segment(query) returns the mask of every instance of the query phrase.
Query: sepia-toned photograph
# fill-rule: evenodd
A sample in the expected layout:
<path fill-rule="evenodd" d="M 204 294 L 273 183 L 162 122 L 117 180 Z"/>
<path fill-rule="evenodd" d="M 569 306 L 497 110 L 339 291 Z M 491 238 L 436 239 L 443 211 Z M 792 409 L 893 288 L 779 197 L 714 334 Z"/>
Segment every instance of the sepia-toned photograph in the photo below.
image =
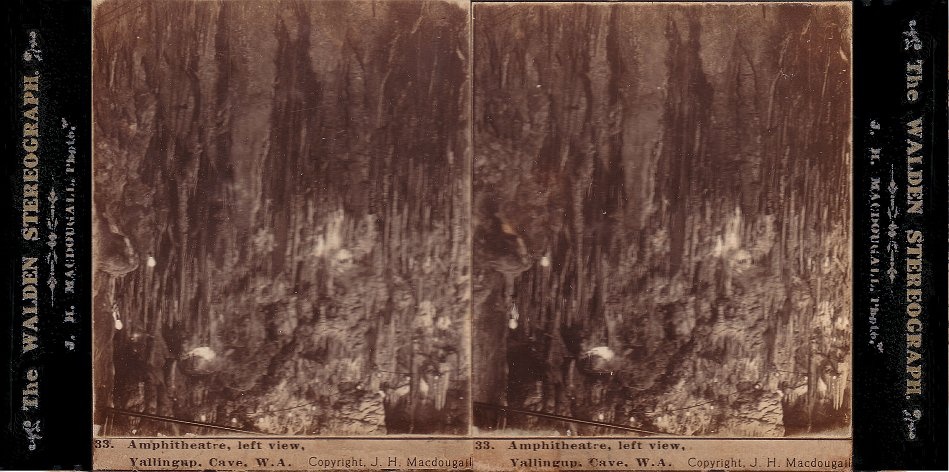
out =
<path fill-rule="evenodd" d="M 927 470 L 944 462 L 945 391 L 945 317 L 946 193 L 946 141 L 934 138 L 946 127 L 947 0 L 12 0 L 6 7 L 11 157 L 7 340 L 0 361 L 8 370 L 0 469 L 148 471 L 595 470 Z"/>
<path fill-rule="evenodd" d="M 851 297 L 851 13 L 849 4 L 557 3 L 475 3 L 473 27 L 473 425 L 478 435 L 665 435 L 734 437 L 845 436 L 850 435 Z"/>
<path fill-rule="evenodd" d="M 94 157 L 94 425 L 99 436 L 167 436 L 239 434 L 301 435 L 468 434 L 470 410 L 470 105 L 468 4 L 444 1 L 186 1 L 109 0 L 96 4 L 93 21 Z"/>
<path fill-rule="evenodd" d="M 96 431 L 101 436 L 204 436 L 214 434 L 353 436 L 397 434 L 574 436 L 847 437 L 851 431 L 851 66 L 850 5 L 843 3 L 474 3 L 437 0 L 298 1 L 238 0 L 225 2 L 106 0 L 94 11 L 94 391 Z"/>

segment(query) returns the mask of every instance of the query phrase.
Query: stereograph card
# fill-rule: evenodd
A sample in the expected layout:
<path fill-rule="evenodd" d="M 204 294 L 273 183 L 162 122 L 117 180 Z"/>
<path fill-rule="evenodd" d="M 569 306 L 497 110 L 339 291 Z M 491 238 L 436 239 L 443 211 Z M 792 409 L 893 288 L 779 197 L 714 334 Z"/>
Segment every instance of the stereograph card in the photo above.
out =
<path fill-rule="evenodd" d="M 946 466 L 945 134 L 946 2 L 508 2 L 445 0 L 106 0 L 91 2 L 16 4 L 10 9 L 12 82 L 5 97 L 14 122 L 10 164 L 14 258 L 10 259 L 9 383 L 3 386 L 13 452 L 0 467 L 114 470 L 837 470 Z"/>

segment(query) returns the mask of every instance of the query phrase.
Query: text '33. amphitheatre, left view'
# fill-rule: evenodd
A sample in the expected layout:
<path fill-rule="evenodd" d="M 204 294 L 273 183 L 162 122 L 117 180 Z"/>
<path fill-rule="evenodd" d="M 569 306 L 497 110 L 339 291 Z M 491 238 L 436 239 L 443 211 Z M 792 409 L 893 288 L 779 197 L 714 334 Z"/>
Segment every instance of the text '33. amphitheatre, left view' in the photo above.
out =
<path fill-rule="evenodd" d="M 468 433 L 470 352 L 468 346 L 469 268 L 468 7 L 441 1 L 381 2 L 204 2 L 104 1 L 94 14 L 94 318 L 95 420 L 100 435 L 168 435 L 238 433 L 345 435 L 414 433 L 461 434 Z"/>

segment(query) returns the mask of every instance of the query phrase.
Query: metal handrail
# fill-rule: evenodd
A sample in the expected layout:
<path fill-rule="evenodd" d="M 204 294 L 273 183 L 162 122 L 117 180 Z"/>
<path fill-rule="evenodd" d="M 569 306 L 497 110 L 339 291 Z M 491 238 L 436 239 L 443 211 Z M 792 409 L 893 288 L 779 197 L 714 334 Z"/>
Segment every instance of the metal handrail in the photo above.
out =
<path fill-rule="evenodd" d="M 671 435 L 670 433 L 658 431 L 654 431 L 622 425 L 582 419 L 533 411 L 520 409 L 480 402 L 477 401 L 472 404 L 477 407 L 499 410 L 512 413 L 574 423 L 596 426 L 651 435 Z"/>
<path fill-rule="evenodd" d="M 242 433 L 257 435 L 266 434 L 257 431 L 247 430 L 220 425 L 180 419 L 172 417 L 158 415 L 121 409 L 107 406 L 107 410 L 113 413 L 125 416 L 136 417 L 152 420 L 170 423 L 228 431 Z"/>

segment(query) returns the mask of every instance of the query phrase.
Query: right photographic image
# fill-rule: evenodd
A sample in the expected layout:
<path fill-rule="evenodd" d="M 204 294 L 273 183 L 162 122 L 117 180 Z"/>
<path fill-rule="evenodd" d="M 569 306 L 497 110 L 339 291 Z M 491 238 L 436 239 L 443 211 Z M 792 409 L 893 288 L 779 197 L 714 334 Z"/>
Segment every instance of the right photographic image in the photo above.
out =
<path fill-rule="evenodd" d="M 477 3 L 473 7 L 472 363 L 473 426 L 475 434 L 512 436 L 667 435 L 732 437 L 849 436 L 851 420 L 851 160 L 851 4 L 823 2 L 806 4 L 560 3 Z"/>

